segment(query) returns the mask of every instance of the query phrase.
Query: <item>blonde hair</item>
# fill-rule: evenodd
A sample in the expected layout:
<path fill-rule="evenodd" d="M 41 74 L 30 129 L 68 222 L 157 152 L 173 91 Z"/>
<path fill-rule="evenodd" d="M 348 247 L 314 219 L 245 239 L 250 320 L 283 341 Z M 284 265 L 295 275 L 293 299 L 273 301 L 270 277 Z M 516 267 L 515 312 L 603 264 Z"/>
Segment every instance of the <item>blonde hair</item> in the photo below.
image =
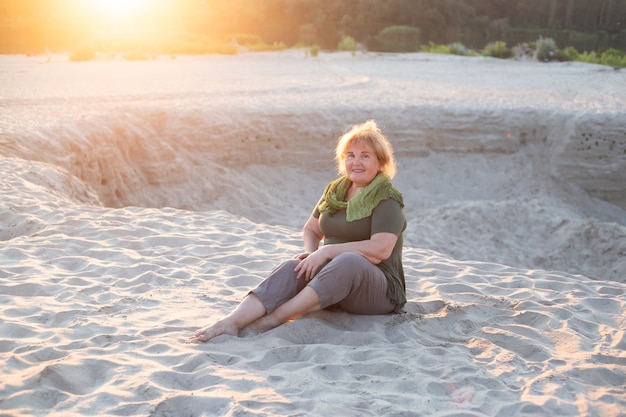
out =
<path fill-rule="evenodd" d="M 381 172 L 391 179 L 396 175 L 396 164 L 392 145 L 382 133 L 375 120 L 369 120 L 364 123 L 355 125 L 348 131 L 338 138 L 335 154 L 335 159 L 339 173 L 346 176 L 344 163 L 347 149 L 351 144 L 356 143 L 371 147 L 374 151 L 381 165 Z"/>

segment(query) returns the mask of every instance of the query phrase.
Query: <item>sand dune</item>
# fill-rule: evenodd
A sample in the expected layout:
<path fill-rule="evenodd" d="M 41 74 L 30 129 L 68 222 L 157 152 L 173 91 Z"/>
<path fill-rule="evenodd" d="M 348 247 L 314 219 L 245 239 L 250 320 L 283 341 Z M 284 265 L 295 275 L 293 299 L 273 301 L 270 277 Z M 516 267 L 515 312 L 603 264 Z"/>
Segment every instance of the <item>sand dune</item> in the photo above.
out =
<path fill-rule="evenodd" d="M 188 57 L 150 62 L 100 62 L 73 64 L 56 57 L 50 65 L 20 57 L 1 57 L 0 206 L 0 415 L 307 416 L 625 416 L 626 402 L 626 248 L 625 151 L 626 73 L 592 65 L 531 63 L 428 55 L 323 54 L 316 60 L 291 52 L 224 57 Z M 207 344 L 186 344 L 194 329 L 228 312 L 274 265 L 300 251 L 300 228 L 327 181 L 335 177 L 331 154 L 335 139 L 348 125 L 375 117 L 395 145 L 400 167 L 395 183 L 404 192 L 409 226 L 406 234 L 405 263 L 409 301 L 402 315 L 363 317 L 325 310 L 264 333 L 220 337 Z"/>

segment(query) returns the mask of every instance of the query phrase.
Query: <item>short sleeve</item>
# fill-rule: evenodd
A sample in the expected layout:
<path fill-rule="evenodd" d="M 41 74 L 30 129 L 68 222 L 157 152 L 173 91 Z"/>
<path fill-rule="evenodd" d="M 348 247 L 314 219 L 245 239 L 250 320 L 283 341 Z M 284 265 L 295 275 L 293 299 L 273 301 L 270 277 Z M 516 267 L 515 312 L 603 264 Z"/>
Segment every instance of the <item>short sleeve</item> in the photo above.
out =
<path fill-rule="evenodd" d="M 406 219 L 402 207 L 399 202 L 393 199 L 388 199 L 380 202 L 378 206 L 373 210 L 371 218 L 371 235 L 378 233 L 392 233 L 398 236 L 403 232 L 406 227 Z"/>
<path fill-rule="evenodd" d="M 318 208 L 319 206 L 323 201 L 323 195 L 318 202 L 316 204 L 311 214 L 313 217 L 319 219 L 321 213 L 320 212 Z"/>

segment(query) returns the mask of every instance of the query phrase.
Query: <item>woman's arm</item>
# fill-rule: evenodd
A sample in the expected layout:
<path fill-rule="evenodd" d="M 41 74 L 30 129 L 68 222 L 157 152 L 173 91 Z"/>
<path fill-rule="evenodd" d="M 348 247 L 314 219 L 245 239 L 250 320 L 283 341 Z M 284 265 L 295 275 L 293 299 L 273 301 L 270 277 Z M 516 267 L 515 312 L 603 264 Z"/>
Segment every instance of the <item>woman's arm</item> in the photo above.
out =
<path fill-rule="evenodd" d="M 298 278 L 312 279 L 323 265 L 344 252 L 350 252 L 360 254 L 374 264 L 378 264 L 390 257 L 401 233 L 407 224 L 400 204 L 394 200 L 382 201 L 372 214 L 372 234 L 370 238 L 365 240 L 325 245 L 312 252 L 308 256 L 304 256 L 295 270 L 298 274 Z M 320 228 L 316 220 L 315 227 Z"/>
<path fill-rule="evenodd" d="M 374 264 L 378 264 L 390 257 L 401 233 L 402 233 L 406 225 L 406 220 L 400 203 L 392 199 L 382 200 L 372 213 L 371 220 L 370 239 L 366 240 L 349 242 L 333 245 L 320 249 L 327 258 L 326 261 L 330 260 L 342 253 L 347 252 L 351 252 L 360 254 Z"/>
<path fill-rule="evenodd" d="M 394 233 L 382 232 L 373 235 L 367 240 L 328 245 L 325 245 L 316 252 L 322 252 L 326 262 L 345 252 L 350 252 L 360 254 L 374 264 L 378 264 L 390 257 L 398 238 Z"/>
<path fill-rule="evenodd" d="M 311 215 L 305 224 L 302 231 L 303 233 L 303 237 L 305 254 L 309 254 L 318 250 L 319 244 L 323 237 L 323 234 L 320 229 L 318 219 L 312 215 Z"/>
<path fill-rule="evenodd" d="M 394 233 L 381 232 L 374 235 L 368 240 L 325 245 L 301 259 L 300 263 L 296 266 L 297 278 L 303 278 L 308 281 L 312 279 L 323 266 L 326 263 L 342 253 L 347 252 L 357 253 L 363 256 L 371 262 L 377 264 L 388 258 L 391 254 L 398 238 Z"/>

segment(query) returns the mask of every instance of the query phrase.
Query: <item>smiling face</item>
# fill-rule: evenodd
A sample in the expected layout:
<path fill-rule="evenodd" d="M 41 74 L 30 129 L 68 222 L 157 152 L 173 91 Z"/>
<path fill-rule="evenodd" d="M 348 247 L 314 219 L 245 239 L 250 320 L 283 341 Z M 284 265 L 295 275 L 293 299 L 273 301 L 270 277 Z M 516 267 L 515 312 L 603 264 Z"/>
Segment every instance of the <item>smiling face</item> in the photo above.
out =
<path fill-rule="evenodd" d="M 381 164 L 373 148 L 363 143 L 354 140 L 346 149 L 344 160 L 345 171 L 348 178 L 358 189 L 366 186 L 377 176 L 381 169 Z"/>

